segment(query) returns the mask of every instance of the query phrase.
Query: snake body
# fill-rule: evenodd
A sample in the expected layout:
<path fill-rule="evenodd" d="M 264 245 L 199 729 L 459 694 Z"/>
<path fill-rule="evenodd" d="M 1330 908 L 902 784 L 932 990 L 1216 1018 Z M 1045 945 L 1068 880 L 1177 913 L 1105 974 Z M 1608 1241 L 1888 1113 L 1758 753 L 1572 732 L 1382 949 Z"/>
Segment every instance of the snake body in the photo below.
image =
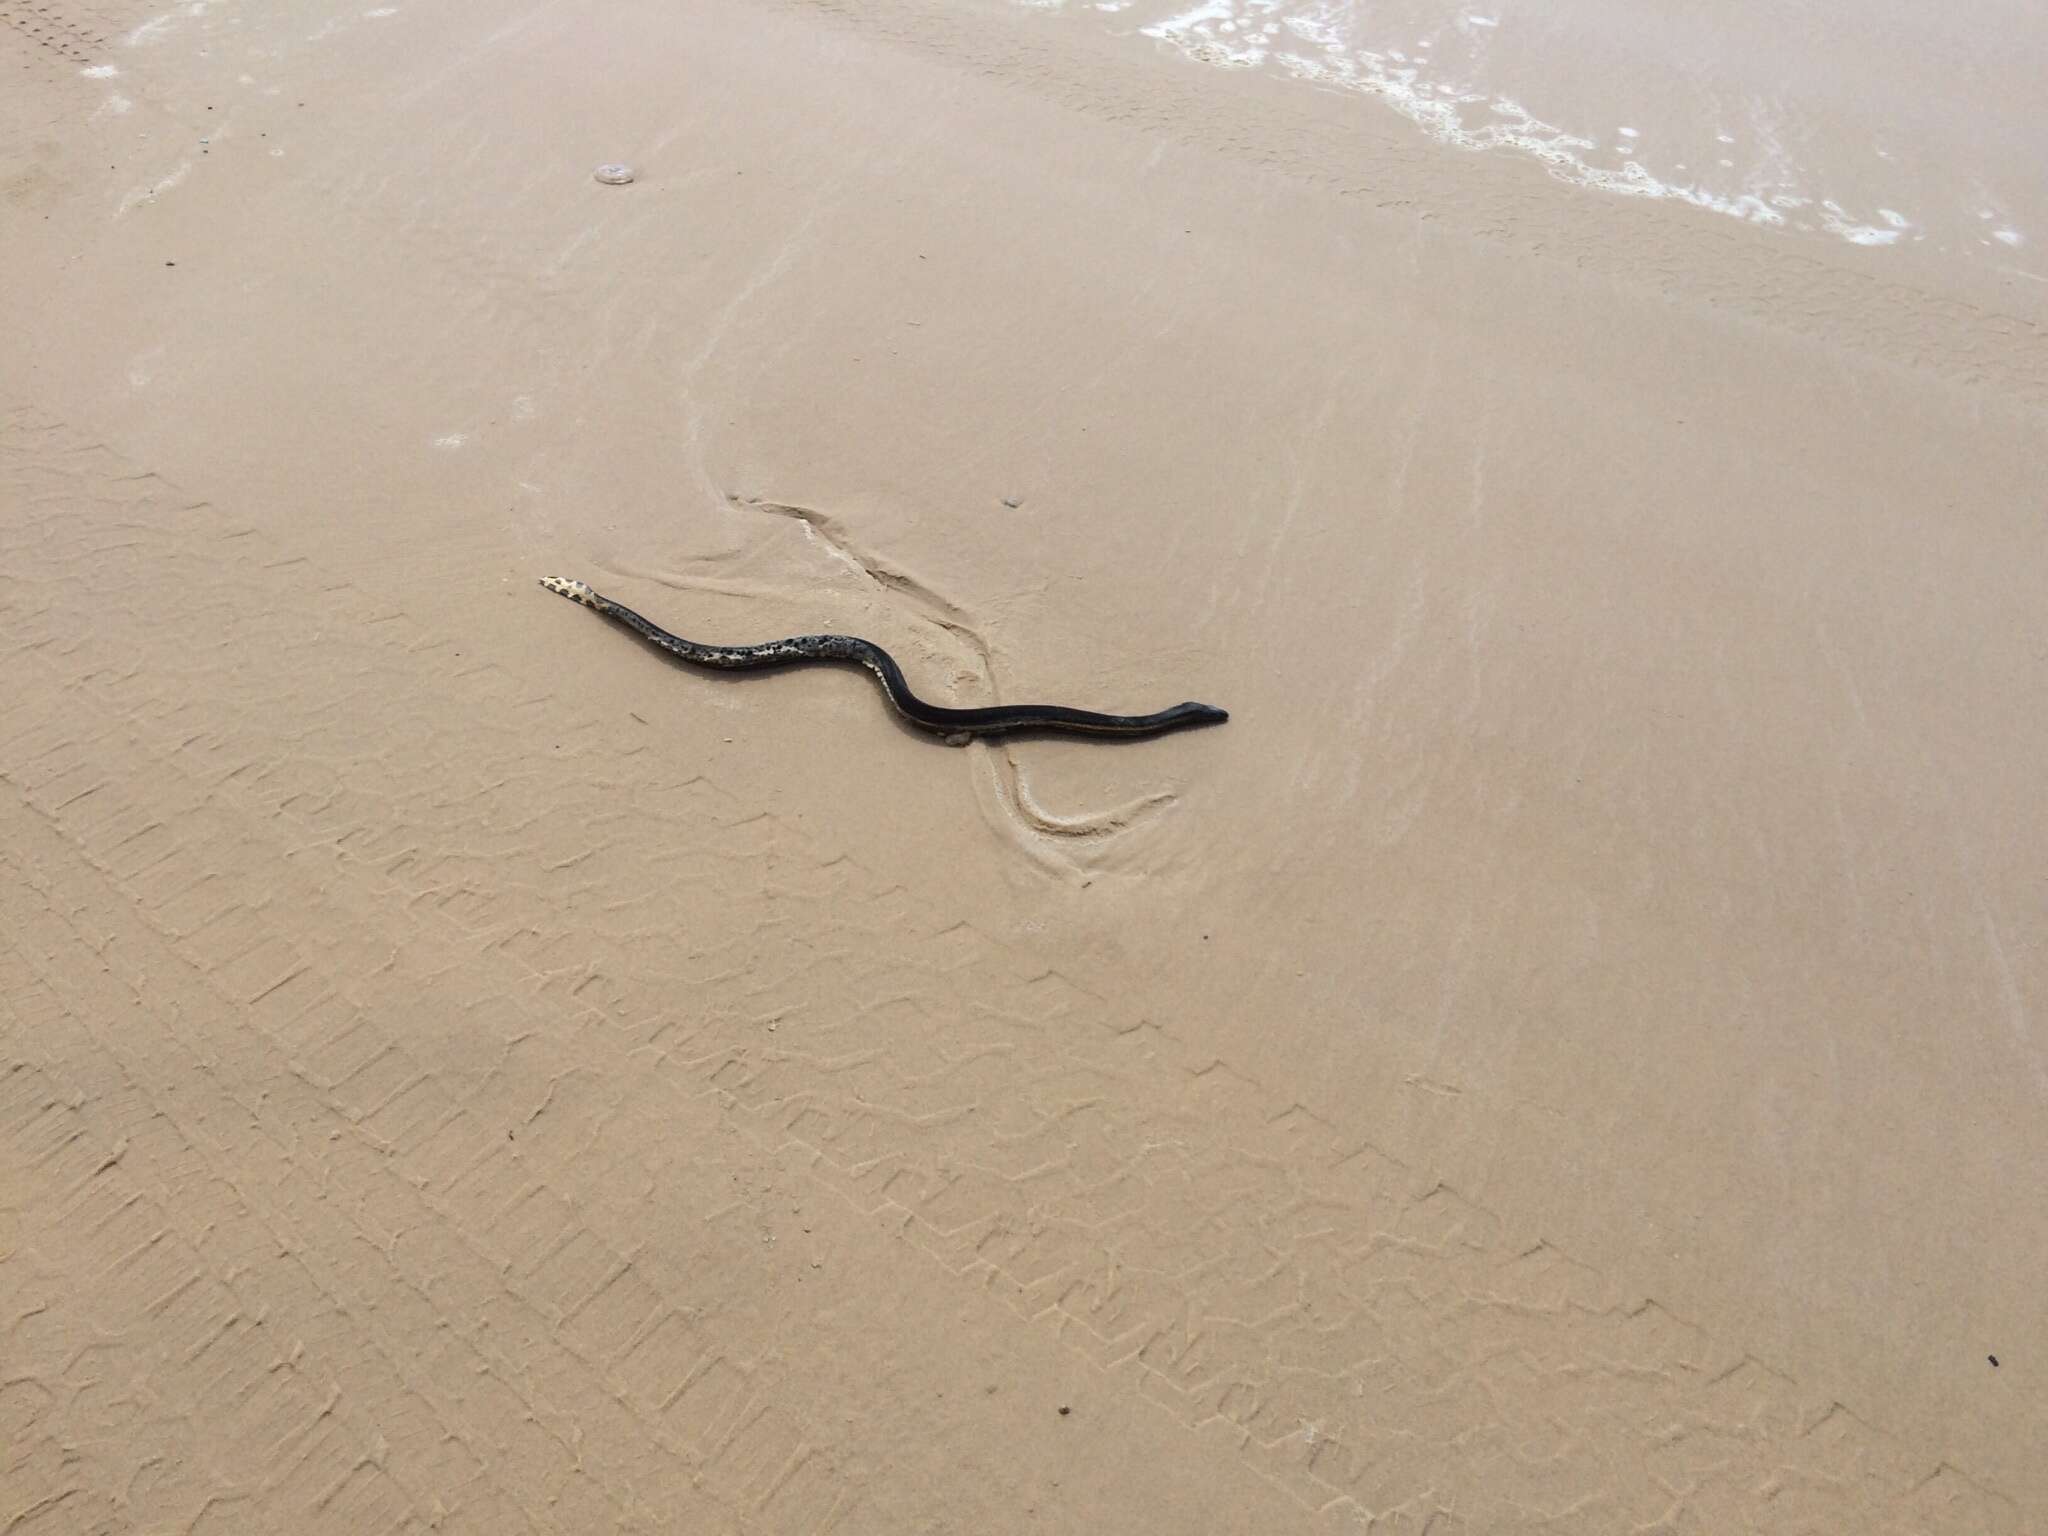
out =
<path fill-rule="evenodd" d="M 637 633 L 670 656 L 695 665 L 729 671 L 754 670 L 818 662 L 842 662 L 860 665 L 875 674 L 889 703 L 906 722 L 954 741 L 1018 731 L 1045 731 L 1127 738 L 1149 736 L 1177 729 L 1228 720 L 1227 711 L 1204 703 L 1186 702 L 1146 715 L 1112 715 L 1054 705 L 1008 705 L 961 709 L 935 705 L 920 699 L 911 689 L 899 665 L 883 647 L 854 636 L 826 634 L 799 636 L 747 646 L 710 645 L 681 638 L 573 578 L 545 577 L 539 584 Z"/>

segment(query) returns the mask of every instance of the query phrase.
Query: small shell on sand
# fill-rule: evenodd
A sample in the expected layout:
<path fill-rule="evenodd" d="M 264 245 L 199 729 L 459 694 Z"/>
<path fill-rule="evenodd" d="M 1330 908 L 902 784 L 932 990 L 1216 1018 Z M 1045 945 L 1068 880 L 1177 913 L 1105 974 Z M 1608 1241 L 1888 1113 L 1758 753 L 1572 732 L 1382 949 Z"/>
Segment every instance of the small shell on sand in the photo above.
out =
<path fill-rule="evenodd" d="M 609 163 L 598 166 L 594 173 L 596 181 L 610 185 L 624 185 L 632 183 L 636 177 L 631 167 L 621 164 Z"/>

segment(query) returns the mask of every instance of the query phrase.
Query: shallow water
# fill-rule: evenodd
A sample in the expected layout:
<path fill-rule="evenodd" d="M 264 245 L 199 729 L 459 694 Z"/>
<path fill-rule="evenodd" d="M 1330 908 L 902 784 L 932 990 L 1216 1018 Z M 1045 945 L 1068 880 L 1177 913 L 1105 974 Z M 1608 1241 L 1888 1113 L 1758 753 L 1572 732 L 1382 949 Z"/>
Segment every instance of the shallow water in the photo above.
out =
<path fill-rule="evenodd" d="M 1447 146 L 1535 156 L 1561 180 L 1608 194 L 1679 201 L 1750 223 L 1873 247 L 1916 245 L 2048 281 L 2048 154 L 2039 128 L 2048 100 L 2039 61 L 2048 55 L 2048 11 L 1991 0 L 1929 10 L 1892 4 L 1879 14 L 1838 0 L 1751 0 L 1706 11 L 1657 9 L 1610 0 L 1194 0 L 1050 0 L 1053 5 L 1218 68 L 1255 68 L 1372 98 Z"/>

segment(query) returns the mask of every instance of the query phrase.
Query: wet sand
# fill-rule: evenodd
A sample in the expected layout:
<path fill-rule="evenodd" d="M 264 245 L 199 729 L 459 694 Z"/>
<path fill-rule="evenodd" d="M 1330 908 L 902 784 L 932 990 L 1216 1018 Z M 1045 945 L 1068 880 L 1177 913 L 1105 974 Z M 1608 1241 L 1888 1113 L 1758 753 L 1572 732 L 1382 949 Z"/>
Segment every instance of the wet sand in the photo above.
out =
<path fill-rule="evenodd" d="M 410 1530 L 2032 1530 L 2048 1515 L 2043 1106 L 2045 674 L 2041 286 L 1992 266 L 1756 228 L 1676 203 L 1599 198 L 1509 157 L 1456 154 L 1346 96 L 1140 50 L 1054 15 L 909 0 L 467 11 L 122 11 L 18 11 L 0 33 L 0 572 L 9 702 L 0 723 L 0 1085 L 0 1518 L 28 1529 Z M 572 575 L 701 640 L 851 630 L 888 645 L 928 697 L 1144 711 L 1192 697 L 1229 707 L 1229 725 L 1132 745 L 1047 741 L 950 749 L 903 730 L 853 672 L 714 679 L 676 670 L 535 582 Z"/>

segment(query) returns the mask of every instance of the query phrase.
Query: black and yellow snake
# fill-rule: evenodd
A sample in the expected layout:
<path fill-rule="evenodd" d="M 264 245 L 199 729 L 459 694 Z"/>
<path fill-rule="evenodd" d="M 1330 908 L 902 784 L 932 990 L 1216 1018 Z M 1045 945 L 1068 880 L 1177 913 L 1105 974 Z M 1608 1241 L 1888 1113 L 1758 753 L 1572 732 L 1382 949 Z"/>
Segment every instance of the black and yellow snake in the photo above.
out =
<path fill-rule="evenodd" d="M 1060 732 L 1127 738 L 1148 736 L 1186 727 L 1225 722 L 1228 712 L 1210 705 L 1189 701 L 1146 715 L 1112 715 L 1053 705 L 1005 705 L 962 709 L 933 705 L 915 696 L 894 658 L 880 646 L 855 636 L 825 634 L 799 636 L 747 646 L 708 645 L 674 635 L 637 613 L 597 593 L 583 581 L 547 576 L 539 584 L 632 630 L 668 654 L 695 665 L 724 670 L 751 670 L 819 662 L 851 662 L 874 672 L 890 704 L 908 723 L 956 742 L 974 737 L 1026 731 Z"/>

